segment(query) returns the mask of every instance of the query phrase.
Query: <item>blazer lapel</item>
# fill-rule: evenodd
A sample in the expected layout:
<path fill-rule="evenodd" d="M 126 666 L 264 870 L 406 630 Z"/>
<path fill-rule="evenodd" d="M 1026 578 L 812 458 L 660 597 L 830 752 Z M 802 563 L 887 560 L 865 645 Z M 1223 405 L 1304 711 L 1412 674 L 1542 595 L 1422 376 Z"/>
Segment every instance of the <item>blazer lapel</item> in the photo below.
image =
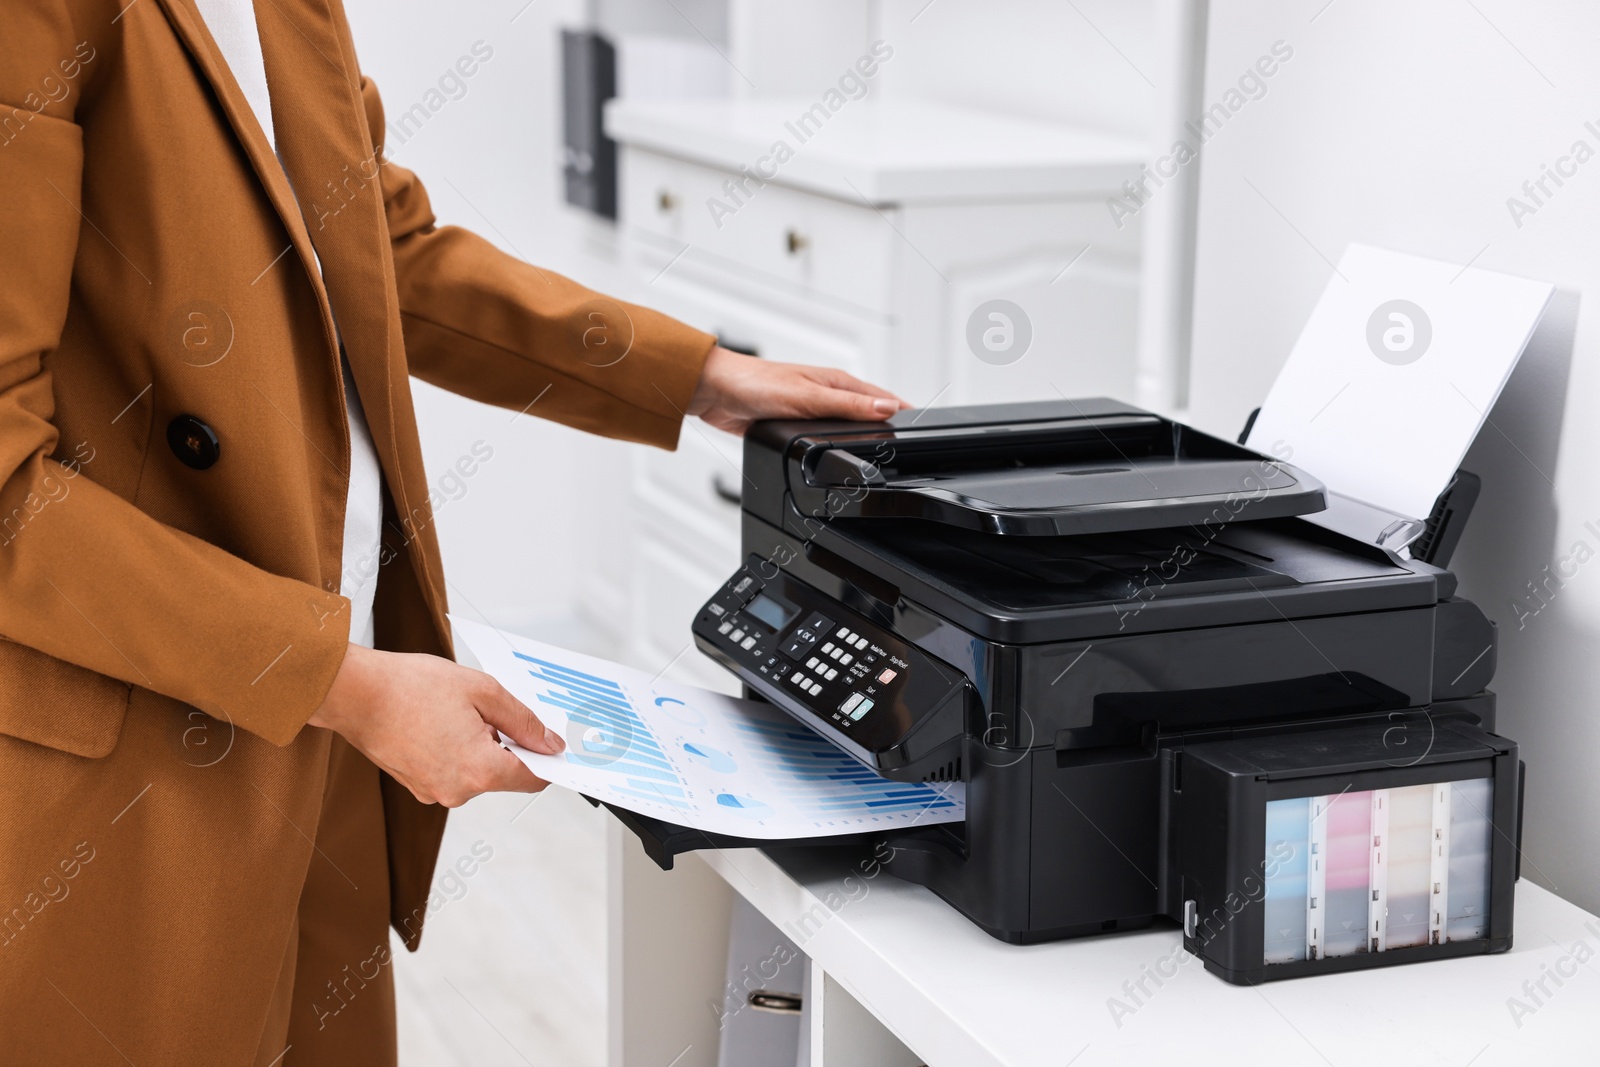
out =
<path fill-rule="evenodd" d="M 382 195 L 361 96 L 358 70 L 343 26 L 325 0 L 270 0 L 255 7 L 273 109 L 277 146 L 269 143 L 192 0 L 157 0 L 216 95 L 285 228 L 317 294 L 329 336 L 341 338 L 390 490 L 404 514 L 412 513 L 399 461 L 390 329 L 399 318 Z M 342 382 L 335 364 L 334 383 Z"/>
<path fill-rule="evenodd" d="M 251 108 L 192 0 L 156 0 L 213 90 L 229 123 L 244 149 L 250 163 L 287 230 L 291 245 L 307 269 L 331 332 L 332 324 L 327 295 L 318 272 L 309 266 L 314 263 L 313 247 L 307 227 L 287 177 Z"/>
<path fill-rule="evenodd" d="M 327 0 L 271 0 L 256 7 L 280 155 L 298 198 L 305 226 L 322 261 L 328 293 L 390 491 L 406 507 L 396 434 L 396 387 L 410 389 L 401 362 L 397 371 L 391 359 L 399 340 L 391 335 L 400 320 L 379 171 L 382 161 L 375 157 L 361 96 L 359 72 L 342 19 Z"/>

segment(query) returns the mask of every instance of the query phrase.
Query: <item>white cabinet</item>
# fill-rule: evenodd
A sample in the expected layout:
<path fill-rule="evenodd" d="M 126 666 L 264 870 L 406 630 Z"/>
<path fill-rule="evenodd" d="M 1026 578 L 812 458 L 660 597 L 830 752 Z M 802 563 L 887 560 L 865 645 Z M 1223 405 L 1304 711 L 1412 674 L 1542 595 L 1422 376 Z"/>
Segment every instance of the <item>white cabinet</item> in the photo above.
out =
<path fill-rule="evenodd" d="M 776 289 L 832 303 L 884 313 L 889 311 L 894 234 L 877 212 L 863 203 L 852 203 L 768 183 L 763 186 L 733 171 L 676 159 L 648 149 L 624 149 L 620 164 L 622 224 L 635 236 L 661 238 L 674 255 L 686 248 L 697 264 L 753 278 Z M 737 185 L 730 194 L 724 183 L 742 181 L 744 193 Z"/>
<path fill-rule="evenodd" d="M 1138 173 L 1139 144 L 1057 125 L 911 101 L 853 100 L 802 141 L 790 120 L 814 101 L 613 101 L 607 127 L 621 145 L 620 238 L 634 298 L 771 358 L 833 366 L 885 385 L 918 405 L 1104 395 L 1132 399 L 1138 294 L 1138 220 L 1113 221 L 1105 200 Z M 667 668 L 690 681 L 719 677 L 689 644 L 689 622 L 700 603 L 738 564 L 738 507 L 728 499 L 742 483 L 740 442 L 695 423 L 685 427 L 679 452 L 634 455 L 630 515 L 638 548 L 625 571 L 631 608 L 624 642 L 628 657 L 645 668 Z"/>

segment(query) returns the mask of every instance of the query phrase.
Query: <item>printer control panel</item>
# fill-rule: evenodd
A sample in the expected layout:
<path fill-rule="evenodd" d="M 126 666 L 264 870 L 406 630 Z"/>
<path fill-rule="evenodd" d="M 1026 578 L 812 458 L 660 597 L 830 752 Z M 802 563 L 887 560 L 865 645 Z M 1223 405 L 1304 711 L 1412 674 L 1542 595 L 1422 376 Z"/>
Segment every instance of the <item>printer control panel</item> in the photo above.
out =
<path fill-rule="evenodd" d="M 934 660 L 882 627 L 758 557 L 752 557 L 699 612 L 692 627 L 700 647 L 732 669 L 766 699 L 794 713 L 803 708 L 811 725 L 829 727 L 835 739 L 871 762 L 871 754 L 895 746 L 925 714 L 941 704 L 966 681 L 954 668 Z"/>

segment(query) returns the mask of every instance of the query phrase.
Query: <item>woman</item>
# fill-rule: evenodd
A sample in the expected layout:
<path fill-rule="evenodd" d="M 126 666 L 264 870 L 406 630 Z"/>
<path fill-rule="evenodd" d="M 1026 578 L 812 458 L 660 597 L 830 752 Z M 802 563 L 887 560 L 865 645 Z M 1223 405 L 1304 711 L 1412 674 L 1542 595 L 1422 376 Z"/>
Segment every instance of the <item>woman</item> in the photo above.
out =
<path fill-rule="evenodd" d="M 473 398 L 599 433 L 672 448 L 686 414 L 736 432 L 762 416 L 884 419 L 903 403 L 842 373 L 758 361 L 715 347 L 713 337 L 514 260 L 468 232 L 437 226 L 416 177 L 384 162 L 380 97 L 360 74 L 339 0 L 7 0 L 0 17 L 0 516 L 0 1041 L 8 1063 L 387 1063 L 395 1058 L 388 925 L 416 947 L 446 809 L 488 790 L 538 790 L 543 784 L 496 742 L 496 731 L 539 751 L 560 747 L 532 713 L 484 675 L 451 664 L 444 594 L 408 384 L 410 374 Z"/>

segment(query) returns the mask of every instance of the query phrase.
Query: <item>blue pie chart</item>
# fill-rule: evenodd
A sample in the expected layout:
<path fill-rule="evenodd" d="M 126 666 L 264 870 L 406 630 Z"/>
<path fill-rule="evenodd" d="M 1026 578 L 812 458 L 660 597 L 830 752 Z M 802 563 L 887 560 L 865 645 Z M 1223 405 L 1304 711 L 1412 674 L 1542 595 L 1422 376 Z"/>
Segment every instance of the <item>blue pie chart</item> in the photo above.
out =
<path fill-rule="evenodd" d="M 723 793 L 716 796 L 716 802 L 719 807 L 731 810 L 752 819 L 762 819 L 770 809 L 769 805 L 748 796 L 739 796 L 729 793 Z"/>
<path fill-rule="evenodd" d="M 685 742 L 682 746 L 684 752 L 696 762 L 708 767 L 712 770 L 721 773 L 733 773 L 736 769 L 736 763 L 728 754 L 703 744 Z"/>
<path fill-rule="evenodd" d="M 654 706 L 671 719 L 686 726 L 696 727 L 704 724 L 704 716 L 696 709 L 682 700 L 673 697 L 663 696 L 654 698 Z"/>

